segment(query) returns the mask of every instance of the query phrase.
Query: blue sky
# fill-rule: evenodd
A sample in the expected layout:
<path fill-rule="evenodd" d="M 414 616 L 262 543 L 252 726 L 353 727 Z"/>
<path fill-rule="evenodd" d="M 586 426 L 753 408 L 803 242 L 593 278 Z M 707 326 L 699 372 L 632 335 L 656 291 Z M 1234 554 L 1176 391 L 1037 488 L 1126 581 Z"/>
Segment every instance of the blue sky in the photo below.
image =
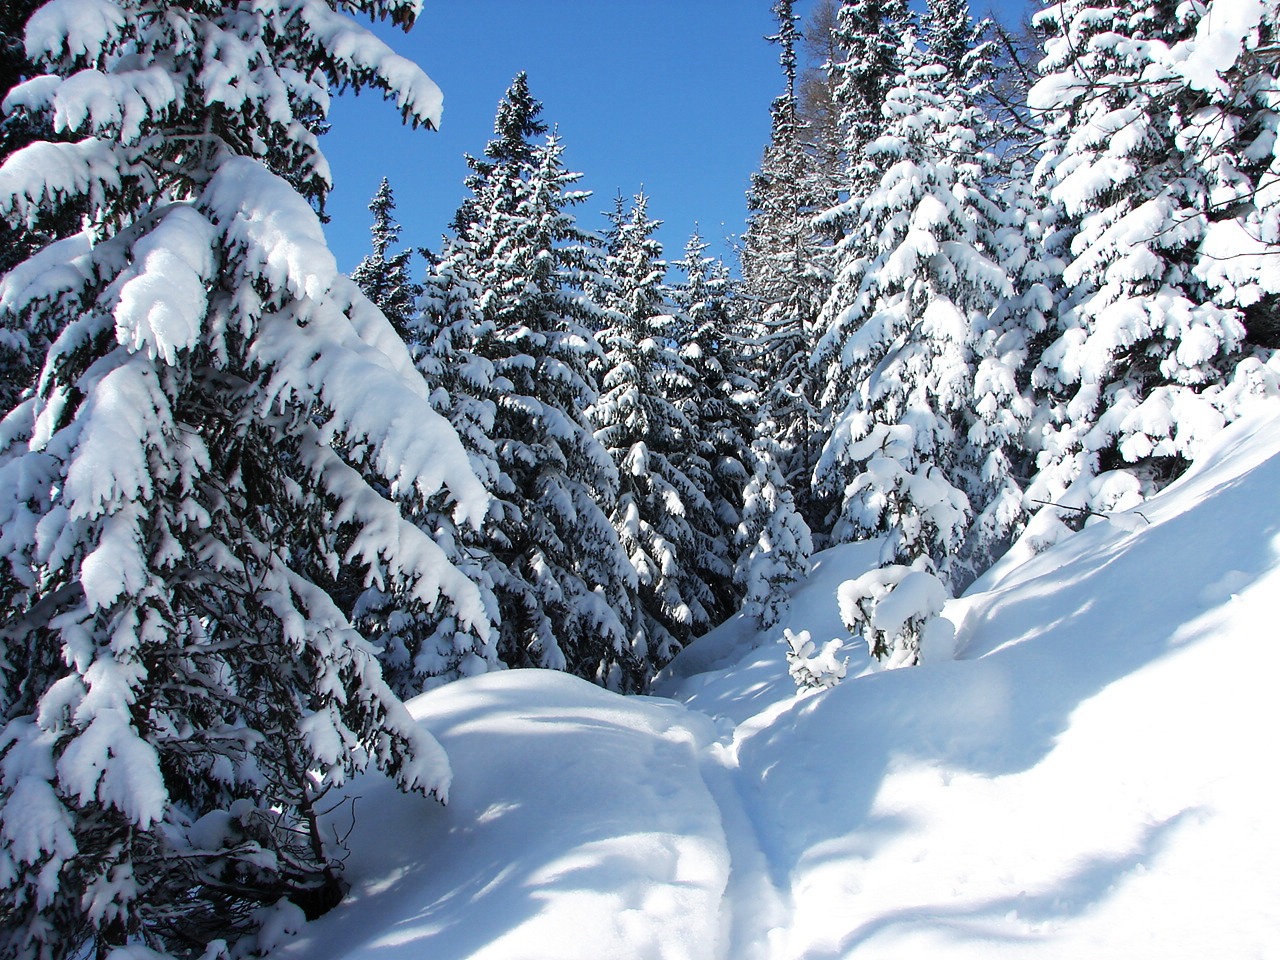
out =
<path fill-rule="evenodd" d="M 495 106 L 517 72 L 527 71 L 532 93 L 545 104 L 544 119 L 560 128 L 569 168 L 584 173 L 580 186 L 595 193 L 577 212 L 583 226 L 600 230 L 619 190 L 628 197 L 642 188 L 650 197 L 650 214 L 666 223 L 660 235 L 669 260 L 678 258 L 696 223 L 717 254 L 731 256 L 730 238 L 741 232 L 746 214 L 745 193 L 769 134 L 769 104 L 782 88 L 776 48 L 762 39 L 775 28 L 768 0 L 426 0 L 422 17 L 409 34 L 378 28 L 397 50 L 423 67 L 445 92 L 445 115 L 440 132 L 404 129 L 394 106 L 369 93 L 338 98 L 331 113 L 332 132 L 322 142 L 336 181 L 329 203 L 328 237 L 342 269 L 350 270 L 369 249 L 369 201 L 383 176 L 390 177 L 406 244 L 440 248 L 440 237 L 464 193 L 465 153 L 479 154 L 490 137 Z"/>

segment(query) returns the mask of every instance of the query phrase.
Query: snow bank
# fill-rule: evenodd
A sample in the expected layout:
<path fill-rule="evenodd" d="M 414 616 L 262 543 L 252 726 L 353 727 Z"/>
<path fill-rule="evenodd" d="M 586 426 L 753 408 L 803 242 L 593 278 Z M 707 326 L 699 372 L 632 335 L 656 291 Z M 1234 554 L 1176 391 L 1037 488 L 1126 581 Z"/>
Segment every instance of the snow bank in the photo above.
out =
<path fill-rule="evenodd" d="M 912 670 L 871 670 L 863 646 L 849 643 L 850 675 L 831 689 L 796 695 L 779 639 L 789 629 L 823 641 L 841 635 L 835 588 L 876 564 L 875 543 L 829 550 L 794 594 L 790 618 L 762 635 L 737 618 L 688 648 L 660 678 L 661 691 L 682 701 L 618 697 L 561 675 L 515 671 L 456 683 L 414 701 L 416 716 L 446 744 L 457 768 L 451 806 L 444 810 L 365 780 L 348 872 L 354 895 L 283 953 L 288 957 L 400 960 L 412 957 L 769 960 L 1024 958 L 1183 958 L 1272 956 L 1280 920 L 1280 829 L 1276 826 L 1271 733 L 1280 728 L 1275 608 L 1280 579 L 1280 415 L 1243 419 L 1220 434 L 1188 475 L 1132 514 L 1096 523 L 1019 567 L 994 574 L 943 612 L 957 625 L 958 659 L 935 658 Z"/>
<path fill-rule="evenodd" d="M 674 703 L 614 695 L 578 679 L 548 671 L 510 671 L 456 682 L 411 702 L 415 715 L 444 744 L 454 766 L 455 780 L 448 808 L 402 794 L 375 777 L 362 780 L 346 877 L 354 886 L 348 901 L 315 924 L 281 956 L 311 959 L 415 960 L 426 955 L 437 960 L 601 960 L 608 957 L 683 960 L 713 956 L 719 932 L 719 906 L 728 876 L 728 858 L 719 810 L 698 770 L 710 726 L 684 723 L 687 712 Z"/>

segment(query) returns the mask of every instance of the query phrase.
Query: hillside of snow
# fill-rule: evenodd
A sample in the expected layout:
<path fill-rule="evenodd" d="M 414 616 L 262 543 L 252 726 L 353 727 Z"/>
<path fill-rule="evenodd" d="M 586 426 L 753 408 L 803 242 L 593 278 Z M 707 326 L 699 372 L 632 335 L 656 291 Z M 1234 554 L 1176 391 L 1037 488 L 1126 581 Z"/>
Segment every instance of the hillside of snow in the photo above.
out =
<path fill-rule="evenodd" d="M 313 960 L 835 960 L 839 958 L 1259 958 L 1280 956 L 1280 827 L 1275 809 L 1280 660 L 1280 417 L 1243 420 L 1219 436 L 1189 474 L 1135 512 L 1096 523 L 1025 564 L 994 570 L 945 613 L 956 626 L 955 651 L 929 648 L 920 668 L 874 670 L 860 644 L 847 643 L 848 678 L 829 691 L 796 696 L 779 641 L 785 627 L 809 630 L 818 642 L 843 634 L 834 591 L 874 562 L 874 546 L 854 545 L 823 554 L 811 579 L 796 593 L 789 621 L 760 636 L 738 618 L 691 646 L 658 681 L 661 697 L 623 698 L 556 672 L 517 671 L 457 682 L 413 701 L 415 716 L 448 748 L 455 774 L 448 807 L 402 795 L 378 780 L 359 781 L 346 875 L 354 887 L 348 901 L 282 946 L 277 956 Z"/>

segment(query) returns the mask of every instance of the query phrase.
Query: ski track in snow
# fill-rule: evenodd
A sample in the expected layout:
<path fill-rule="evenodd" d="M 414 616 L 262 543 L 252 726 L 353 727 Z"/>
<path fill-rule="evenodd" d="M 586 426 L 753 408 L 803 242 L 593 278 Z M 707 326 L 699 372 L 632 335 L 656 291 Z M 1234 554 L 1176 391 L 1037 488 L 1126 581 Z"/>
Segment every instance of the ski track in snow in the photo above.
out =
<path fill-rule="evenodd" d="M 1280 419 L 1257 418 L 1228 430 L 1187 476 L 1142 507 L 1143 523 L 1102 522 L 1014 569 L 996 569 L 946 612 L 957 626 L 957 654 L 906 671 L 878 672 L 859 645 L 848 644 L 849 678 L 829 691 L 796 696 L 778 640 L 785 628 L 809 629 L 818 642 L 841 634 L 835 588 L 874 563 L 874 544 L 827 551 L 797 593 L 791 616 L 765 636 L 737 617 L 692 646 L 658 680 L 658 696 L 621 698 L 574 678 L 545 671 L 512 671 L 456 682 L 411 703 L 415 716 L 446 745 L 457 784 L 448 809 L 401 794 L 374 777 L 361 781 L 348 871 L 353 896 L 279 953 L 310 960 L 798 960 L 954 958 L 1273 958 L 1280 870 L 1272 801 L 1278 784 L 1266 754 L 1280 721 L 1271 691 L 1279 664 L 1273 605 L 1280 586 Z"/>

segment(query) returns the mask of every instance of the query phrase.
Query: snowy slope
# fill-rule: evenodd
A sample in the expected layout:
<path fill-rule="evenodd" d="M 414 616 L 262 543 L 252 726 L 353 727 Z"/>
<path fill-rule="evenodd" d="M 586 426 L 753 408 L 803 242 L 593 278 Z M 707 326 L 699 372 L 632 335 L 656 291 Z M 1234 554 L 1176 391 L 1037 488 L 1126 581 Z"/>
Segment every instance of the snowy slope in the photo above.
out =
<path fill-rule="evenodd" d="M 281 955 L 306 958 L 628 960 L 834 960 L 838 958 L 1263 958 L 1280 956 L 1280 830 L 1275 813 L 1280 706 L 1273 694 L 1280 661 L 1280 418 L 1245 420 L 1224 432 L 1191 473 L 1135 514 L 1100 522 L 1020 567 L 994 571 L 946 612 L 957 624 L 958 658 L 893 672 L 875 671 L 852 643 L 849 678 L 830 691 L 796 697 L 778 641 L 784 626 L 809 629 L 818 641 L 840 634 L 834 588 L 872 563 L 874 548 L 862 544 L 827 553 L 797 596 L 791 621 L 762 637 L 735 619 L 682 654 L 659 685 L 670 698 L 620 698 L 570 678 L 545 672 L 511 672 L 456 683 L 414 701 L 415 713 L 452 755 L 456 786 L 446 809 L 365 780 L 347 873 L 355 886 L 350 901 L 309 927 Z"/>

